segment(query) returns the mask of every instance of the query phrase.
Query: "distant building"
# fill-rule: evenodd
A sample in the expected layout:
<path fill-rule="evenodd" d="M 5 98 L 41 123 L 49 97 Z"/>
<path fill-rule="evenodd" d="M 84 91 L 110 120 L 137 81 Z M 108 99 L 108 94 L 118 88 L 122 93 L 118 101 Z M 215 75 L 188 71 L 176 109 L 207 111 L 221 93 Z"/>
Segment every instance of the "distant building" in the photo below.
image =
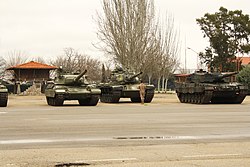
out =
<path fill-rule="evenodd" d="M 32 61 L 29 62 L 15 66 L 10 67 L 5 70 L 13 70 L 14 72 L 14 79 L 17 81 L 36 81 L 40 82 L 44 80 L 48 80 L 49 78 L 49 74 L 50 70 L 54 70 L 58 68 L 58 67 L 40 63 Z"/>
<path fill-rule="evenodd" d="M 250 57 L 237 57 L 237 58 L 241 63 L 241 65 L 246 66 L 246 65 L 250 64 Z"/>

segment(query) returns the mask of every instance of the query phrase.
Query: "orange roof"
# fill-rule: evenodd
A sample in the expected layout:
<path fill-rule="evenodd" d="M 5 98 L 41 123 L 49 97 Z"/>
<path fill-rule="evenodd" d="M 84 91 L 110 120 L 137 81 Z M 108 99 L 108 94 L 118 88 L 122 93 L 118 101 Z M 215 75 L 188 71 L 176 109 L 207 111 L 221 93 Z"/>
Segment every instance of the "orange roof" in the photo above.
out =
<path fill-rule="evenodd" d="M 7 70 L 22 69 L 46 69 L 53 70 L 51 69 L 56 69 L 59 67 L 53 66 L 52 66 L 45 64 L 40 63 L 32 61 L 29 62 L 15 66 L 14 66 L 7 68 Z"/>
<path fill-rule="evenodd" d="M 250 64 L 250 57 L 238 57 L 242 63 L 242 65 L 246 65 Z"/>

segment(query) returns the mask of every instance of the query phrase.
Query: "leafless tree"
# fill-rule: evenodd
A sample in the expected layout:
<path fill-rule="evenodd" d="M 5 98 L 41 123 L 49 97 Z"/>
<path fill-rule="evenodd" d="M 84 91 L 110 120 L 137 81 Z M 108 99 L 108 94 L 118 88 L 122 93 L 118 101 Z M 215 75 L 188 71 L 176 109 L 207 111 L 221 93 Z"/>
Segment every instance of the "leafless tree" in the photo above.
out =
<path fill-rule="evenodd" d="M 27 61 L 29 56 L 28 55 L 25 51 L 15 50 L 8 52 L 7 57 L 5 60 L 6 62 L 6 66 L 7 68 L 13 66 L 14 66 L 28 62 Z"/>
<path fill-rule="evenodd" d="M 104 16 L 99 13 L 98 22 L 98 31 L 97 36 L 104 45 L 100 47 L 106 54 L 112 56 L 115 62 L 125 67 L 135 71 L 135 72 L 144 71 L 144 75 L 147 75 L 150 83 L 152 78 L 157 77 L 160 81 L 161 77 L 165 81 L 169 73 L 173 72 L 178 62 L 177 56 L 179 49 L 179 45 L 177 39 L 177 33 L 175 33 L 173 17 L 167 17 L 165 25 L 161 27 L 159 23 L 155 18 L 154 0 L 103 0 L 103 6 Z"/>
<path fill-rule="evenodd" d="M 105 46 L 101 48 L 105 53 L 114 56 L 114 60 L 125 68 L 129 68 L 137 72 L 141 70 L 145 62 L 145 58 L 147 54 L 155 53 L 153 47 L 154 43 L 152 39 L 154 31 L 153 21 L 154 11 L 154 6 L 153 2 L 146 0 L 103 0 L 103 7 L 104 15 L 102 18 L 99 14 L 98 24 L 99 30 L 97 34 L 100 40 L 105 43 Z"/>
<path fill-rule="evenodd" d="M 158 90 L 160 90 L 160 82 L 162 83 L 161 87 L 162 91 L 166 91 L 167 87 L 167 82 L 170 75 L 175 72 L 175 71 L 179 65 L 179 59 L 178 59 L 180 52 L 181 44 L 179 38 L 179 34 L 175 27 L 174 21 L 174 17 L 170 15 L 166 15 L 166 18 L 163 23 L 164 27 L 158 29 L 158 37 L 157 35 L 159 49 L 161 54 L 159 54 L 157 61 L 157 65 L 158 69 L 155 71 L 157 71 L 158 85 Z"/>
<path fill-rule="evenodd" d="M 46 63 L 46 62 L 43 57 L 35 57 L 30 60 L 32 61 L 38 62 L 44 64 Z"/>
<path fill-rule="evenodd" d="M 6 67 L 6 63 L 5 58 L 4 60 L 1 56 L 0 59 L 0 77 L 2 77 L 5 69 Z"/>
<path fill-rule="evenodd" d="M 88 74 L 89 79 L 93 81 L 100 81 L 101 79 L 101 62 L 95 59 L 94 59 L 87 55 L 79 53 L 79 52 L 72 48 L 65 48 L 64 50 L 64 54 L 56 58 L 57 59 L 53 61 L 50 63 L 58 67 L 62 66 L 64 70 L 65 71 L 69 73 L 77 72 L 78 71 L 82 71 L 85 69 L 89 70 L 88 71 L 87 76 Z"/>

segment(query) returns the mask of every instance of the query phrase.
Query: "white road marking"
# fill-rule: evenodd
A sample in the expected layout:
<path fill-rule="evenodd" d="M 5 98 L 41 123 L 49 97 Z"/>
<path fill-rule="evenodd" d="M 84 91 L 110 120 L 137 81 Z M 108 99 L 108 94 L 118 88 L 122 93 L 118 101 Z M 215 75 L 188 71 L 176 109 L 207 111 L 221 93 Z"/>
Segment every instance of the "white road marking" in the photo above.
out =
<path fill-rule="evenodd" d="M 243 154 L 206 154 L 204 155 L 195 155 L 187 156 L 183 156 L 183 158 L 206 158 L 221 157 L 227 157 L 236 156 L 240 156 Z"/>
<path fill-rule="evenodd" d="M 33 140 L 30 139 L 26 140 L 6 140 L 0 141 L 0 144 L 4 145 L 5 144 L 21 144 L 36 143 L 45 143 L 54 142 L 51 140 L 43 140 L 37 139 Z"/>
<path fill-rule="evenodd" d="M 8 112 L 0 112 L 0 114 L 6 114 Z"/>
<path fill-rule="evenodd" d="M 100 162 L 113 161 L 133 161 L 138 159 L 136 158 L 119 158 L 115 159 L 104 159 L 94 160 L 90 160 L 90 162 Z"/>

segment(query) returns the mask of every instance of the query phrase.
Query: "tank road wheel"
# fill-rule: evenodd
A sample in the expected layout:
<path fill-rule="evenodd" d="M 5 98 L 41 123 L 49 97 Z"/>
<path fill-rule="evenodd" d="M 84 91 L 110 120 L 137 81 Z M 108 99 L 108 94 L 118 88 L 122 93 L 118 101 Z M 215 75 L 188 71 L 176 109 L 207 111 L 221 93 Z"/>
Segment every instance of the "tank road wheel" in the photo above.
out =
<path fill-rule="evenodd" d="M 201 104 L 201 94 L 199 94 L 201 93 L 197 94 L 197 104 Z"/>
<path fill-rule="evenodd" d="M 7 106 L 8 98 L 8 93 L 1 93 L 0 96 L 0 107 L 6 107 Z"/>
<path fill-rule="evenodd" d="M 82 99 L 78 100 L 79 104 L 82 106 L 96 106 L 98 102 L 100 97 L 98 96 L 100 95 L 92 95 L 91 98 L 86 99 Z"/>
<path fill-rule="evenodd" d="M 184 93 L 183 95 L 184 103 L 187 103 L 187 94 Z"/>

